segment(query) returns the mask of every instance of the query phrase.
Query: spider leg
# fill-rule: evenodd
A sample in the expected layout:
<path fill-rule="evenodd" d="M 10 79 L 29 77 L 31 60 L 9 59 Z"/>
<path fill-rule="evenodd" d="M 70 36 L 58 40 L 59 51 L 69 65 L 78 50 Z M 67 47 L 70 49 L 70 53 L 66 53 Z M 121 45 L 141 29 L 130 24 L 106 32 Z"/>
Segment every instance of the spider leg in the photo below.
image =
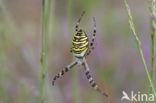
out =
<path fill-rule="evenodd" d="M 65 72 L 67 72 L 73 68 L 77 63 L 77 61 L 75 61 L 73 62 L 66 67 L 62 69 L 62 71 L 58 73 L 58 74 L 54 76 L 52 83 L 53 86 L 55 82 L 58 78 L 59 78 L 63 76 Z"/>
<path fill-rule="evenodd" d="M 78 27 L 82 17 L 84 16 L 85 12 L 86 11 L 83 11 L 80 17 L 77 22 L 75 28 L 76 33 L 77 32 L 79 27 Z"/>
<path fill-rule="evenodd" d="M 82 64 L 84 67 L 86 73 L 84 74 L 86 75 L 89 82 L 92 87 L 96 90 L 102 94 L 106 97 L 108 97 L 108 95 L 100 89 L 93 79 L 91 75 L 90 74 L 90 70 L 88 65 L 85 59 L 83 64 Z"/>
<path fill-rule="evenodd" d="M 94 48 L 93 45 L 95 40 L 96 32 L 96 22 L 95 17 L 93 17 L 94 27 L 93 31 L 93 35 L 90 45 L 90 49 L 86 55 L 87 57 L 89 55 Z"/>

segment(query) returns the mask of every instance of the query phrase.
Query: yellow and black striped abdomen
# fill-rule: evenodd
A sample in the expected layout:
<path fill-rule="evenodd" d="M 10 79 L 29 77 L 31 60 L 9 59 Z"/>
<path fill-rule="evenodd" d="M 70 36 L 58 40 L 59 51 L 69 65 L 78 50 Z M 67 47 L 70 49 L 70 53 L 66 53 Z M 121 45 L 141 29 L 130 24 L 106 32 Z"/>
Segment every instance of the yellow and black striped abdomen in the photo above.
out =
<path fill-rule="evenodd" d="M 88 38 L 85 32 L 84 32 L 80 29 L 74 36 L 74 38 L 72 42 L 73 45 L 72 50 L 73 53 L 75 57 L 82 58 L 84 57 L 88 49 L 89 44 L 88 39 Z"/>

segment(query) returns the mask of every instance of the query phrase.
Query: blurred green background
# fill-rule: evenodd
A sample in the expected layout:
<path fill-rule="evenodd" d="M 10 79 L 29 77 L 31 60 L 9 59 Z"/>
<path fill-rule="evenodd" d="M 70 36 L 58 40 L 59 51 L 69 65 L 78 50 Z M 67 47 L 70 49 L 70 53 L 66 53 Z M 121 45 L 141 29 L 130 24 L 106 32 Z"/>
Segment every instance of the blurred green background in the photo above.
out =
<path fill-rule="evenodd" d="M 129 95 L 132 90 L 136 92 L 141 91 L 141 93 L 149 93 L 149 85 L 145 73 L 133 35 L 129 28 L 128 19 L 123 0 L 52 0 L 50 31 L 48 42 L 48 71 L 46 79 L 46 103 L 103 103 L 106 99 L 91 87 L 88 82 L 82 67 L 76 67 L 62 78 L 57 80 L 55 86 L 50 85 L 54 75 L 61 71 L 63 67 L 67 66 L 74 59 L 71 53 L 70 54 L 71 41 L 75 32 L 75 24 L 84 9 L 86 13 L 79 26 L 84 29 L 88 33 L 89 37 L 92 37 L 93 27 L 93 22 L 92 17 L 96 17 L 97 29 L 97 33 L 95 41 L 95 48 L 88 58 L 87 61 L 90 67 L 93 77 L 102 90 L 108 93 L 112 103 L 121 103 L 122 92 L 124 89 Z M 0 103 L 39 103 L 40 89 L 41 65 L 40 61 L 41 47 L 42 4 L 42 0 L 0 0 Z M 147 66 L 150 67 L 150 58 L 151 54 L 150 47 L 150 25 L 148 3 L 146 0 L 127 0 L 130 6 L 135 23 L 137 32 L 142 44 L 144 55 L 147 62 Z"/>

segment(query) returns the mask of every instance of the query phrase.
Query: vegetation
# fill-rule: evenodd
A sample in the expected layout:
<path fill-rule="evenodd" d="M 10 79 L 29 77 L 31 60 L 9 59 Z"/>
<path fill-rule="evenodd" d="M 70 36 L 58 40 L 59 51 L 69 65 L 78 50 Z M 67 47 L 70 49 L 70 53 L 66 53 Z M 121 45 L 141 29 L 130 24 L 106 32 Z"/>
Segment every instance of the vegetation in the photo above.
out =
<path fill-rule="evenodd" d="M 138 0 L 139 1 L 131 0 L 87 0 L 42 0 L 42 2 L 38 0 L 0 0 L 0 103 L 76 103 L 102 103 L 106 101 L 106 99 L 96 91 L 91 88 L 86 78 L 83 67 L 76 67 L 70 72 L 66 74 L 61 78 L 56 81 L 55 86 L 51 86 L 52 77 L 64 67 L 70 63 L 74 58 L 70 52 L 71 41 L 75 32 L 75 25 L 82 11 L 87 11 L 80 25 L 81 28 L 85 30 L 89 37 L 92 38 L 93 26 L 92 16 L 96 18 L 97 28 L 97 35 L 95 39 L 95 48 L 86 60 L 91 70 L 91 74 L 101 89 L 108 93 L 109 97 L 113 103 L 117 103 L 121 98 L 121 94 L 123 90 L 128 94 L 132 91 L 141 93 L 153 93 L 156 97 L 155 86 L 155 39 L 156 27 L 155 0 L 146 1 Z M 134 43 L 130 33 L 134 37 L 135 41 Z M 127 11 L 126 15 L 125 9 L 122 7 L 125 6 Z M 130 30 L 127 22 L 129 20 Z M 131 11 L 128 5 L 130 5 L 131 9 Z M 134 7 L 131 7 L 132 3 Z M 127 15 L 128 13 L 128 20 L 127 19 Z"/>

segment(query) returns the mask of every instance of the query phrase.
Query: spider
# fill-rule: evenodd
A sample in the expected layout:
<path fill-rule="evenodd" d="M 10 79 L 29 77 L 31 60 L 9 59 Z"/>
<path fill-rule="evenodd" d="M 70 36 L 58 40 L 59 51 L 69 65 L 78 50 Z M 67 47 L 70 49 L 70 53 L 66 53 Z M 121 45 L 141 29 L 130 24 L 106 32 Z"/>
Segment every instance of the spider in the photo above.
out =
<path fill-rule="evenodd" d="M 79 24 L 81 20 L 85 13 L 84 10 L 81 15 L 76 24 L 75 28 L 76 34 L 75 34 L 73 39 L 72 42 L 72 46 L 71 51 L 75 57 L 77 59 L 70 64 L 64 68 L 63 69 L 63 70 L 56 75 L 54 77 L 52 83 L 53 86 L 55 82 L 55 81 L 59 78 L 63 76 L 64 74 L 70 70 L 76 65 L 80 66 L 81 64 L 84 67 L 85 71 L 85 75 L 86 75 L 89 82 L 92 87 L 96 90 L 101 93 L 105 96 L 108 97 L 108 96 L 105 92 L 101 91 L 101 90 L 95 82 L 90 74 L 90 70 L 88 65 L 86 61 L 86 59 L 91 52 L 94 48 L 93 46 L 94 40 L 96 33 L 96 22 L 94 17 L 93 16 L 94 27 L 93 32 L 93 36 L 91 42 L 89 42 L 89 39 L 85 31 L 81 29 L 79 29 Z"/>

